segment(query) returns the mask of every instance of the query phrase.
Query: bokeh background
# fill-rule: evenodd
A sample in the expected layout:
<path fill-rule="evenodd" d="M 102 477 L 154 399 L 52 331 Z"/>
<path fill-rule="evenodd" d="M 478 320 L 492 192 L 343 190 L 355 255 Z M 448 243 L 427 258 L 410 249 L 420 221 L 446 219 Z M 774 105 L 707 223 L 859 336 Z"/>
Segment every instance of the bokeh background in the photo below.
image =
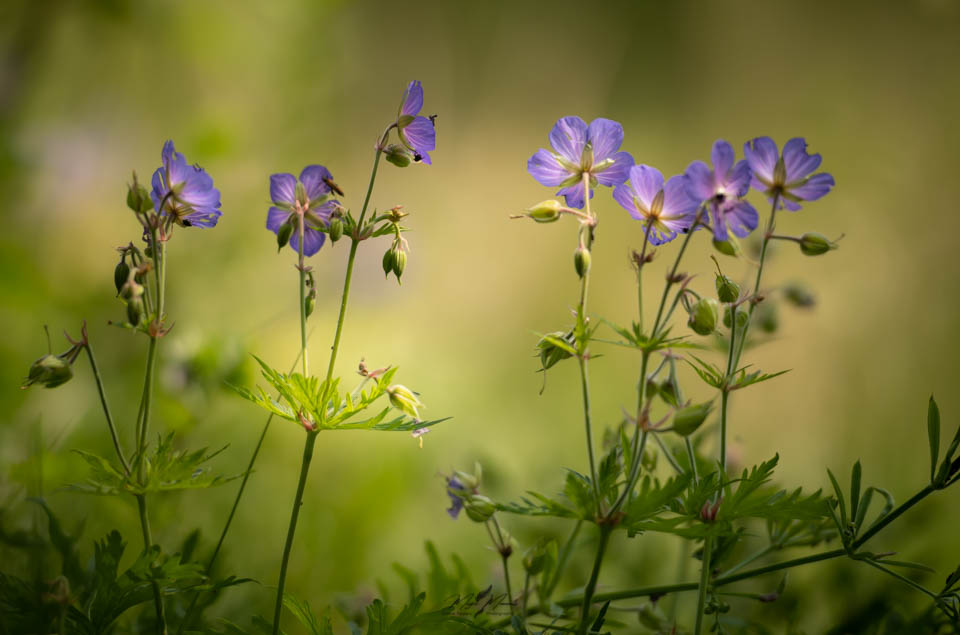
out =
<path fill-rule="evenodd" d="M 478 583 L 500 581 L 481 527 L 445 514 L 444 473 L 482 462 L 489 490 L 500 499 L 561 488 L 564 467 L 586 470 L 576 368 L 571 364 L 550 371 L 543 396 L 533 348 L 539 333 L 566 328 L 576 296 L 573 223 L 541 226 L 507 217 L 552 194 L 529 178 L 524 166 L 560 115 L 621 120 L 634 159 L 677 174 L 722 136 L 738 147 L 753 136 L 805 137 L 838 182 L 833 194 L 778 223 L 783 233 L 845 234 L 838 252 L 807 259 L 786 243 L 772 255 L 768 284 L 802 280 L 817 293 L 815 310 L 781 309 L 779 333 L 749 355 L 764 370 L 794 369 L 783 377 L 735 396 L 732 427 L 736 460 L 749 465 L 781 453 L 780 480 L 814 490 L 827 485 L 825 466 L 844 473 L 861 458 L 867 483 L 887 488 L 901 501 L 923 485 L 927 468 L 925 412 L 928 395 L 936 394 L 950 434 L 960 413 L 956 188 L 960 145 L 960 6 L 955 1 L 736 3 L 570 2 L 203 2 L 8 0 L 0 9 L 0 328 L 0 494 L 6 526 L 29 526 L 33 512 L 24 497 L 43 493 L 71 527 L 83 520 L 86 545 L 116 525 L 137 546 L 136 515 L 129 503 L 56 492 L 85 474 L 71 448 L 110 451 L 88 368 L 58 391 L 17 389 L 31 361 L 46 351 L 42 324 L 50 324 L 56 346 L 86 318 L 128 444 L 147 343 L 106 323 L 124 315 L 113 289 L 114 248 L 140 236 L 123 200 L 132 169 L 147 181 L 166 139 L 209 171 L 222 193 L 224 216 L 215 230 L 177 231 L 170 247 L 168 307 L 177 326 L 164 343 L 156 431 L 175 430 L 186 447 L 230 445 L 215 463 L 226 474 L 242 470 L 264 422 L 262 413 L 224 388 L 224 380 L 255 383 L 248 352 L 285 368 L 298 348 L 295 257 L 264 230 L 269 174 L 320 162 L 330 167 L 355 210 L 362 202 L 377 135 L 393 117 L 407 81 L 422 80 L 428 114 L 438 113 L 434 166 L 382 167 L 371 205 L 408 210 L 411 252 L 402 287 L 381 275 L 382 241 L 362 245 L 338 370 L 348 377 L 361 356 L 373 365 L 399 364 L 403 381 L 420 392 L 431 417 L 454 417 L 425 437 L 422 450 L 408 434 L 321 434 L 287 587 L 319 606 L 401 584 L 390 563 L 423 569 L 425 539 L 466 558 Z M 271 429 L 224 556 L 230 572 L 260 580 L 225 594 L 214 612 L 237 619 L 268 612 L 301 450 L 303 430 L 279 421 Z M 841 561 L 792 572 L 790 600 L 758 609 L 776 629 L 792 622 L 813 633 L 845 622 L 880 599 L 891 608 L 923 608 L 920 598 L 864 567 Z M 591 313 L 623 324 L 635 319 L 635 285 L 627 254 L 643 240 L 638 226 L 601 190 L 594 201 L 601 220 L 593 261 Z M 932 588 L 959 562 L 957 491 L 926 501 L 875 545 L 933 565 Z M 153 510 L 155 538 L 172 549 L 194 525 L 213 541 L 236 491 L 233 483 L 215 491 L 158 497 Z M 618 541 L 600 584 L 605 588 L 663 581 L 677 575 L 677 557 L 660 538 Z M 639 357 L 611 348 L 591 365 L 597 420 L 613 426 L 633 399 Z M 311 325 L 311 354 L 322 365 L 332 335 L 347 247 L 341 243 L 313 258 L 321 293 Z M 521 543 L 564 527 L 507 520 Z M 709 244 L 695 239 L 685 268 L 709 272 Z M 667 246 L 651 267 L 650 281 L 660 279 L 677 246 Z M 749 265 L 726 258 L 727 273 L 748 276 Z M 568 589 L 590 565 L 578 559 Z M 688 392 L 709 395 L 687 376 Z"/>

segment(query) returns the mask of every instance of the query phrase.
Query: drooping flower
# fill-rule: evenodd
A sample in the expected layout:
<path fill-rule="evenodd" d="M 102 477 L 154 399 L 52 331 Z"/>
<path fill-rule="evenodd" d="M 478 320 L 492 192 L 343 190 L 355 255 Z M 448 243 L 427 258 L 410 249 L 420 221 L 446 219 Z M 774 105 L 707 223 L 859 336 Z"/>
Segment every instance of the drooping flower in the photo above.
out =
<path fill-rule="evenodd" d="M 549 136 L 553 152 L 543 149 L 538 150 L 528 161 L 527 170 L 541 184 L 550 187 L 561 186 L 557 194 L 565 197 L 567 205 L 574 208 L 584 208 L 585 202 L 583 175 L 588 173 L 591 187 L 590 197 L 598 184 L 610 187 L 618 186 L 627 179 L 629 169 L 634 163 L 633 157 L 627 152 L 619 150 L 624 138 L 623 127 L 617 122 L 602 118 L 595 119 L 588 125 L 579 116 L 567 116 L 557 121 Z"/>
<path fill-rule="evenodd" d="M 164 145 L 162 152 L 162 166 L 155 171 L 152 178 L 152 190 L 150 194 L 156 212 L 162 216 L 171 216 L 174 222 L 185 227 L 195 226 L 207 228 L 214 227 L 222 214 L 219 190 L 213 187 L 212 178 L 198 165 L 189 166 L 183 155 L 175 151 L 173 142 L 169 139 Z"/>
<path fill-rule="evenodd" d="M 732 146 L 722 138 L 714 143 L 711 153 L 712 169 L 703 161 L 694 161 L 688 167 L 685 173 L 688 179 L 688 194 L 699 203 L 707 205 L 715 240 L 720 241 L 728 241 L 730 231 L 736 236 L 742 238 L 746 236 L 758 226 L 759 218 L 756 209 L 747 201 L 742 198 L 749 190 L 752 175 L 748 161 L 744 159 L 734 164 L 735 155 Z"/>
<path fill-rule="evenodd" d="M 746 143 L 744 147 L 745 155 L 753 174 L 751 185 L 756 189 L 762 191 L 771 199 L 778 197 L 780 204 L 790 211 L 796 211 L 801 209 L 800 201 L 814 201 L 828 193 L 835 183 L 833 176 L 827 173 L 812 174 L 819 166 L 822 159 L 820 154 L 809 155 L 806 150 L 806 141 L 802 138 L 792 138 L 783 146 L 783 155 L 779 154 L 777 144 L 770 137 L 760 137 Z"/>
<path fill-rule="evenodd" d="M 460 512 L 463 508 L 463 501 L 462 496 L 457 494 L 457 492 L 463 492 L 465 496 L 468 492 L 467 487 L 462 484 L 455 476 L 445 477 L 447 482 L 447 493 L 451 503 L 451 507 L 446 510 L 452 519 L 456 520 Z"/>
<path fill-rule="evenodd" d="M 304 229 L 303 252 L 304 256 L 312 256 L 323 246 L 326 237 L 321 229 L 327 226 L 333 212 L 339 208 L 339 203 L 328 196 L 331 192 L 332 175 L 328 169 L 321 165 L 311 165 L 304 168 L 299 179 L 288 173 L 273 174 L 270 178 L 270 193 L 274 206 L 269 209 L 266 224 L 267 229 L 279 235 L 283 226 L 292 227 L 292 231 L 289 235 L 289 246 L 299 253 L 300 242 L 298 214 L 302 212 L 304 216 Z"/>
<path fill-rule="evenodd" d="M 402 100 L 397 119 L 397 129 L 402 143 L 412 152 L 414 161 L 432 164 L 429 153 L 436 149 L 435 130 L 433 119 L 418 115 L 423 105 L 423 90 L 420 81 L 414 80 L 408 85 Z"/>
<path fill-rule="evenodd" d="M 629 179 L 615 188 L 612 196 L 634 218 L 643 222 L 645 232 L 649 232 L 649 242 L 654 245 L 659 245 L 673 240 L 677 234 L 689 231 L 694 222 L 699 204 L 689 196 L 686 175 L 675 175 L 665 182 L 662 173 L 655 168 L 645 165 L 634 165 L 629 170 Z"/>

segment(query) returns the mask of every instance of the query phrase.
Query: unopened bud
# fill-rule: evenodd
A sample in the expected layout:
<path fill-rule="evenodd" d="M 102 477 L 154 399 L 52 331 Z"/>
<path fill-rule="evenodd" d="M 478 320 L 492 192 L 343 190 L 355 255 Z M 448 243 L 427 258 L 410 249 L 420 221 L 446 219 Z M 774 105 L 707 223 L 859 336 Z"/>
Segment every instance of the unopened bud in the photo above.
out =
<path fill-rule="evenodd" d="M 716 288 L 720 302 L 725 303 L 733 303 L 739 298 L 740 292 L 740 286 L 728 277 L 718 272 L 715 282 Z"/>
<path fill-rule="evenodd" d="M 816 302 L 815 296 L 807 287 L 799 283 L 794 282 L 787 285 L 783 288 L 784 298 L 793 305 L 802 308 L 808 308 L 814 306 Z"/>
<path fill-rule="evenodd" d="M 119 295 L 124 285 L 130 277 L 130 268 L 123 257 L 117 265 L 114 272 L 114 281 L 118 296 Z"/>
<path fill-rule="evenodd" d="M 706 523 L 713 523 L 716 519 L 721 502 L 721 500 L 717 500 L 714 504 L 709 501 L 706 501 L 701 508 L 699 516 L 701 520 Z"/>
<path fill-rule="evenodd" d="M 678 388 L 675 382 L 671 379 L 667 379 L 662 382 L 659 387 L 659 396 L 668 404 L 675 407 L 678 405 Z"/>
<path fill-rule="evenodd" d="M 343 221 L 339 216 L 335 216 L 330 221 L 328 227 L 328 235 L 331 241 L 335 243 L 342 237 L 344 229 Z"/>
<path fill-rule="evenodd" d="M 424 406 L 419 400 L 414 392 L 402 385 L 394 384 L 387 388 L 387 392 L 391 405 L 395 408 L 415 419 L 420 420 L 419 408 Z"/>
<path fill-rule="evenodd" d="M 778 311 L 775 303 L 771 302 L 762 302 L 756 306 L 753 319 L 762 331 L 768 333 L 773 333 L 777 331 L 779 324 Z"/>
<path fill-rule="evenodd" d="M 541 539 L 524 552 L 522 563 L 526 573 L 531 576 L 535 576 L 542 572 L 546 564 L 547 560 L 548 547 L 552 541 L 546 541 Z"/>
<path fill-rule="evenodd" d="M 277 232 L 277 237 L 278 253 L 288 244 L 291 238 L 294 228 L 292 217 L 281 225 Z"/>
<path fill-rule="evenodd" d="M 129 185 L 126 200 L 127 206 L 133 211 L 138 214 L 146 212 L 153 208 L 153 203 L 149 194 L 145 187 L 140 184 L 137 179 L 135 171 L 133 174 L 133 182 Z"/>
<path fill-rule="evenodd" d="M 712 402 L 707 402 L 699 404 L 690 405 L 675 411 L 673 419 L 673 427 L 675 432 L 685 437 L 689 436 L 695 432 L 705 421 L 712 409 Z"/>
<path fill-rule="evenodd" d="M 393 266 L 392 270 L 399 282 L 405 267 L 407 260 L 407 253 L 398 246 L 393 249 L 394 253 L 393 258 Z"/>
<path fill-rule="evenodd" d="M 485 496 L 481 495 L 473 495 L 464 500 L 464 508 L 469 518 L 474 521 L 479 523 L 483 523 L 489 520 L 496 511 L 496 507 L 492 500 Z"/>
<path fill-rule="evenodd" d="M 734 308 L 729 306 L 724 308 L 723 319 L 723 325 L 727 328 L 731 328 L 732 321 L 731 318 L 734 310 L 736 311 L 736 321 L 738 329 L 743 328 L 749 319 L 749 316 L 747 312 L 741 308 L 732 309 Z"/>
<path fill-rule="evenodd" d="M 36 383 L 40 384 L 47 388 L 53 388 L 61 385 L 71 379 L 73 375 L 70 363 L 64 359 L 52 354 L 48 354 L 38 359 L 31 364 L 29 372 L 21 387 L 26 388 Z"/>
<path fill-rule="evenodd" d="M 558 200 L 545 200 L 526 210 L 526 215 L 537 222 L 544 223 L 554 222 L 560 218 L 561 212 L 563 205 Z"/>
<path fill-rule="evenodd" d="M 393 248 L 387 250 L 384 254 L 382 261 L 382 267 L 386 277 L 390 274 L 393 270 L 394 266 L 394 253 Z"/>
<path fill-rule="evenodd" d="M 384 150 L 384 154 L 387 161 L 398 167 L 403 168 L 409 166 L 411 162 L 411 158 L 409 153 L 403 146 L 396 144 L 391 144 Z"/>
<path fill-rule="evenodd" d="M 591 255 L 589 250 L 585 247 L 581 245 L 575 250 L 574 259 L 575 269 L 579 277 L 582 278 L 589 272 L 591 264 Z"/>
<path fill-rule="evenodd" d="M 688 321 L 688 326 L 696 333 L 700 335 L 708 335 L 714 332 L 716 326 L 719 313 L 719 304 L 716 299 L 704 297 L 698 300 L 691 309 Z"/>
<path fill-rule="evenodd" d="M 829 251 L 837 248 L 837 244 L 831 241 L 821 234 L 817 233 L 805 233 L 800 237 L 799 242 L 800 248 L 802 253 L 809 256 L 813 256 L 825 254 Z"/>
<path fill-rule="evenodd" d="M 537 345 L 541 363 L 542 369 L 545 370 L 550 368 L 561 361 L 571 357 L 571 353 L 565 348 L 554 343 L 559 340 L 569 343 L 573 333 L 557 332 L 548 334 L 541 338 Z"/>
<path fill-rule="evenodd" d="M 736 257 L 740 255 L 741 251 L 737 243 L 732 240 L 720 241 L 714 239 L 712 243 L 714 248 L 720 253 L 729 256 Z"/>
<path fill-rule="evenodd" d="M 133 326 L 137 326 L 145 312 L 145 309 L 141 294 L 128 299 L 126 307 L 128 322 Z"/>

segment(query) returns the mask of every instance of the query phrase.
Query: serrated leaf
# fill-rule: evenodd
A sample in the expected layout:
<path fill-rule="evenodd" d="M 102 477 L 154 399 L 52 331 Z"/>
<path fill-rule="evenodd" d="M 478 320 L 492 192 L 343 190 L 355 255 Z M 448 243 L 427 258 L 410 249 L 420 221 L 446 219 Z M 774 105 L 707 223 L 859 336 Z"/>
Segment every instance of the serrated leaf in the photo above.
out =
<path fill-rule="evenodd" d="M 939 456 L 940 432 L 940 418 L 939 409 L 932 395 L 931 396 L 928 403 L 927 426 L 931 463 L 930 473 L 931 483 L 935 482 Z"/>
<path fill-rule="evenodd" d="M 328 615 L 319 618 L 315 615 L 307 601 L 299 599 L 288 593 L 284 593 L 283 600 L 283 604 L 297 619 L 308 631 L 312 635 L 333 635 L 332 623 Z"/>

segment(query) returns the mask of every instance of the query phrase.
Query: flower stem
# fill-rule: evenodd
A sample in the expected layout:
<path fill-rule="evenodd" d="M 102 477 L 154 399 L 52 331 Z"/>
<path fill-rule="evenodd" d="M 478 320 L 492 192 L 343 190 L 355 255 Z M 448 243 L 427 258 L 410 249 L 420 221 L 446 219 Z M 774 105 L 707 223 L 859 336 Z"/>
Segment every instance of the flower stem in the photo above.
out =
<path fill-rule="evenodd" d="M 299 478 L 283 553 L 281 563 L 277 592 L 272 633 L 276 635 L 280 632 L 280 624 L 283 605 L 283 595 L 290 554 L 307 479 L 318 431 L 308 431 L 305 443 Z"/>
<path fill-rule="evenodd" d="M 700 207 L 693 223 L 685 236 L 671 270 L 667 277 L 663 293 L 651 333 L 651 337 L 655 337 L 662 325 L 661 320 L 668 296 L 674 282 L 681 260 L 699 222 L 704 208 Z"/>
<path fill-rule="evenodd" d="M 126 475 L 130 476 L 130 467 L 125 456 L 120 443 L 117 429 L 108 404 L 102 379 L 92 348 L 87 340 L 83 345 L 87 353 L 88 359 L 94 376 L 103 410 L 115 450 Z"/>
<path fill-rule="evenodd" d="M 587 362 L 589 358 L 586 350 L 587 328 L 586 308 L 589 283 L 589 267 L 580 278 L 580 295 L 577 311 L 578 327 L 583 329 L 581 344 L 582 348 L 579 352 L 578 358 L 583 399 L 585 432 L 591 479 L 593 487 L 596 510 L 598 517 L 602 512 L 601 507 L 602 503 L 597 476 L 593 443 L 591 404 Z M 585 172 L 583 177 L 585 208 L 585 213 L 590 220 L 585 223 L 581 224 L 580 235 L 581 244 L 587 249 L 591 250 L 593 239 L 593 217 L 590 206 L 590 174 Z"/>
<path fill-rule="evenodd" d="M 559 555 L 557 565 L 551 576 L 548 584 L 542 589 L 543 593 L 542 601 L 548 601 L 556 587 L 571 555 L 575 541 L 578 536 L 583 523 L 583 520 L 578 520 L 576 523 Z"/>
<path fill-rule="evenodd" d="M 299 283 L 299 311 L 301 343 L 300 356 L 302 364 L 302 373 L 305 378 L 309 377 L 308 368 L 308 362 L 306 326 L 306 270 L 303 249 L 305 240 L 304 229 L 304 213 L 302 210 L 298 215 L 299 234 L 298 237 L 298 261 Z"/>
<path fill-rule="evenodd" d="M 585 588 L 581 608 L 581 619 L 579 627 L 577 631 L 579 635 L 586 635 L 589 627 L 590 615 L 590 609 L 593 603 L 593 598 L 603 560 L 612 530 L 612 526 L 608 524 L 599 525 L 600 533 L 600 538 L 590 578 Z"/>
<path fill-rule="evenodd" d="M 505 541 L 498 522 L 495 516 L 491 516 L 490 521 L 492 521 L 497 537 L 494 541 L 500 555 L 503 567 L 507 599 L 511 616 L 515 614 L 511 585 L 511 581 L 508 563 L 509 557 L 512 551 Z"/>
<path fill-rule="evenodd" d="M 698 595 L 694 635 L 700 635 L 701 631 L 708 586 L 710 581 L 710 573 L 712 545 L 713 539 L 712 535 L 708 535 L 704 541 L 700 582 L 698 586 Z"/>
<path fill-rule="evenodd" d="M 145 548 L 145 552 L 151 548 L 152 542 L 152 538 L 147 509 L 147 506 L 145 494 L 136 495 Z M 165 611 L 158 583 L 153 580 L 152 587 L 156 614 L 158 622 L 158 632 L 162 635 L 166 635 L 167 631 Z"/>
<path fill-rule="evenodd" d="M 853 549 L 859 548 L 871 538 L 909 509 L 936 490 L 932 485 L 927 485 L 922 490 L 878 521 L 865 531 L 853 544 Z"/>

